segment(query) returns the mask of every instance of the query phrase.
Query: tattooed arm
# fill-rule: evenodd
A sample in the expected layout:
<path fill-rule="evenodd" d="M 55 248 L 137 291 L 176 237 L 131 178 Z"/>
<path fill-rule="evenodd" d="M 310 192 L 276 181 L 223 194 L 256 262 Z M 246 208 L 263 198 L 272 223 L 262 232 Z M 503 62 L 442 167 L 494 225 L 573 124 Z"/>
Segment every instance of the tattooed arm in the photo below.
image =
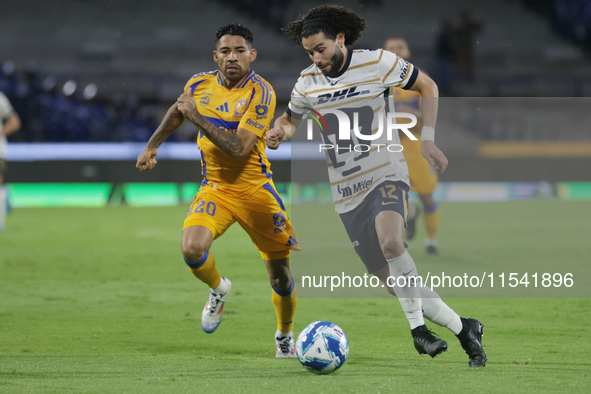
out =
<path fill-rule="evenodd" d="M 183 94 L 177 101 L 178 110 L 183 114 L 185 118 L 197 126 L 202 133 L 213 143 L 219 148 L 236 160 L 241 160 L 247 156 L 252 150 L 258 139 L 258 136 L 242 128 L 238 128 L 237 133 L 235 134 L 225 130 L 218 128 L 212 123 L 200 114 L 197 110 L 194 98 Z"/>
<path fill-rule="evenodd" d="M 185 119 L 183 115 L 178 109 L 177 103 L 174 103 L 169 109 L 166 114 L 160 125 L 153 134 L 143 152 L 139 155 L 135 166 L 141 171 L 152 169 L 157 163 L 155 158 L 157 154 L 157 150 L 167 137 L 182 124 Z"/>

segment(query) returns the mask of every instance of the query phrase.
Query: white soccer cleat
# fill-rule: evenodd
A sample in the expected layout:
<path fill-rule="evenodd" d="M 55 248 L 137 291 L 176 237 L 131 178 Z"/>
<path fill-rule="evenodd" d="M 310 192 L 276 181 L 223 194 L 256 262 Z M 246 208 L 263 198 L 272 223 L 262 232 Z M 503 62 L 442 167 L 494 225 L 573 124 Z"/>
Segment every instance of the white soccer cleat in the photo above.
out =
<path fill-rule="evenodd" d="M 276 358 L 296 358 L 296 352 L 295 343 L 293 337 L 284 337 L 280 338 L 276 337 Z"/>
<path fill-rule="evenodd" d="M 218 295 L 211 292 L 202 313 L 202 328 L 207 333 L 213 333 L 219 326 L 222 320 L 222 313 L 224 305 L 231 288 L 231 282 L 229 279 L 221 277 L 227 284 L 227 290 L 225 294 Z"/>

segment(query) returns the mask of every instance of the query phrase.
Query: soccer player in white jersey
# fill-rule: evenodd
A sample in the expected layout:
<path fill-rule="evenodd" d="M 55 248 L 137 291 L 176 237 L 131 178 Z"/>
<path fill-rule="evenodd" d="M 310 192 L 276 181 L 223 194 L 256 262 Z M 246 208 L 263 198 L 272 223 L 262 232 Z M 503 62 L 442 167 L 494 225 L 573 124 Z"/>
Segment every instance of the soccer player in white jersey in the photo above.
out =
<path fill-rule="evenodd" d="M 7 143 L 6 137 L 20 129 L 21 123 L 19 116 L 13 109 L 7 97 L 0 91 L 0 231 L 4 230 L 5 223 L 5 219 L 7 208 L 7 191 L 4 185 L 4 176 L 6 168 L 5 165 L 4 156 Z"/>
<path fill-rule="evenodd" d="M 447 342 L 436 337 L 425 325 L 424 318 L 449 329 L 456 335 L 469 357 L 469 366 L 484 366 L 487 359 L 481 343 L 483 325 L 475 319 L 462 318 L 440 299 L 436 292 L 412 280 L 400 281 L 404 286 L 391 287 L 390 275 L 394 278 L 418 276 L 416 266 L 403 241 L 409 189 L 408 168 L 401 153 L 392 153 L 374 146 L 369 152 L 327 150 L 329 173 L 336 210 L 340 215 L 356 251 L 370 273 L 378 277 L 390 293 L 397 296 L 410 324 L 415 347 L 420 354 L 428 354 L 433 357 L 447 350 Z M 369 135 L 374 131 L 377 123 L 375 113 L 383 112 L 389 101 L 383 94 L 391 87 L 415 90 L 422 96 L 423 127 L 421 136 L 422 144 L 421 152 L 431 165 L 444 172 L 448 162 L 445 156 L 434 144 L 438 91 L 435 83 L 411 64 L 394 54 L 383 50 L 353 50 L 348 49 L 360 36 L 365 27 L 365 19 L 343 6 L 323 5 L 314 8 L 288 25 L 284 30 L 289 39 L 304 47 L 314 64 L 303 71 L 292 92 L 290 103 L 284 114 L 275 121 L 274 128 L 267 133 L 266 139 L 268 148 L 276 149 L 281 142 L 289 139 L 309 109 L 321 112 L 336 108 L 358 108 L 359 112 L 369 112 L 372 118 Z M 323 138 L 325 144 L 340 143 L 334 127 L 328 126 Z M 398 133 L 392 133 L 390 143 L 399 144 Z M 383 138 L 372 142 L 375 146 L 385 142 Z"/>

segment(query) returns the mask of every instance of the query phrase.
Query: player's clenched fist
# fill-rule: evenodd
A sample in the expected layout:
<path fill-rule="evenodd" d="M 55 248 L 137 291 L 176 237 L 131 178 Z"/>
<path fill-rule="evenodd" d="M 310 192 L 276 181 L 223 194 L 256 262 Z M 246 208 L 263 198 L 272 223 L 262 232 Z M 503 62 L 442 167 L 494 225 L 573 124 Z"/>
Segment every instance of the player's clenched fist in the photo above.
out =
<path fill-rule="evenodd" d="M 177 100 L 177 109 L 186 117 L 184 118 L 189 118 L 191 114 L 197 111 L 196 104 L 194 98 L 183 93 Z"/>
<path fill-rule="evenodd" d="M 277 149 L 281 143 L 285 134 L 284 128 L 280 127 L 276 127 L 274 128 L 269 130 L 267 133 L 265 138 L 267 147 L 271 149 Z"/>
<path fill-rule="evenodd" d="M 136 168 L 137 168 L 141 171 L 147 170 L 151 170 L 157 163 L 155 158 L 157 154 L 157 149 L 150 148 L 146 148 L 138 157 L 136 164 Z"/>

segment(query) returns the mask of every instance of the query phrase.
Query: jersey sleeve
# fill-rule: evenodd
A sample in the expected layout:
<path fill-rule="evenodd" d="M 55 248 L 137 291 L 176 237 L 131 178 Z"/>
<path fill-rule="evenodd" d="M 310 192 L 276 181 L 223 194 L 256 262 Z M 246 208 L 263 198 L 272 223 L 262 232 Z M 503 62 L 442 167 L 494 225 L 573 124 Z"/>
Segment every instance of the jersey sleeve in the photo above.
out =
<path fill-rule="evenodd" d="M 256 86 L 248 107 L 241 119 L 238 127 L 246 130 L 260 137 L 262 137 L 269 128 L 273 117 L 276 105 L 276 100 L 275 93 L 271 85 L 263 81 Z"/>
<path fill-rule="evenodd" d="M 295 119 L 301 119 L 306 111 L 305 108 L 310 106 L 308 103 L 306 96 L 302 93 L 303 89 L 300 78 L 292 90 L 290 101 L 287 108 L 285 112 L 291 117 Z"/>
<path fill-rule="evenodd" d="M 194 92 L 196 88 L 200 83 L 205 82 L 212 73 L 210 72 L 208 73 L 200 73 L 192 76 L 186 84 L 184 90 L 184 94 L 191 96 L 193 96 Z"/>
<path fill-rule="evenodd" d="M 408 90 L 413 86 L 418 76 L 419 70 L 412 64 L 398 56 L 388 51 L 384 51 L 378 64 L 378 74 L 384 87 L 396 87 Z"/>
<path fill-rule="evenodd" d="M 9 117 L 13 113 L 13 109 L 7 97 L 1 92 L 0 93 L 0 120 L 3 121 Z"/>

